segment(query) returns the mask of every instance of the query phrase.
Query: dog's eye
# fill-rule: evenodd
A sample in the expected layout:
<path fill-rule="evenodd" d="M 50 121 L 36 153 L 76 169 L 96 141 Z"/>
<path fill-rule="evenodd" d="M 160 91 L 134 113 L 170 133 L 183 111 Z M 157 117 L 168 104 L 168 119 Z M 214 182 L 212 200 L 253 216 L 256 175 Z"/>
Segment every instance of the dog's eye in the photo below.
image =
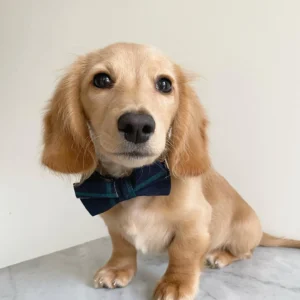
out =
<path fill-rule="evenodd" d="M 159 78 L 156 83 L 156 89 L 161 92 L 164 93 L 170 93 L 172 90 L 172 85 L 171 81 L 167 78 L 161 77 L 163 78 Z"/>
<path fill-rule="evenodd" d="M 108 75 L 105 73 L 98 73 L 100 74 L 96 74 L 93 79 L 93 85 L 98 88 L 104 89 L 108 89 L 112 87 L 113 86 L 113 82 L 109 75 Z"/>

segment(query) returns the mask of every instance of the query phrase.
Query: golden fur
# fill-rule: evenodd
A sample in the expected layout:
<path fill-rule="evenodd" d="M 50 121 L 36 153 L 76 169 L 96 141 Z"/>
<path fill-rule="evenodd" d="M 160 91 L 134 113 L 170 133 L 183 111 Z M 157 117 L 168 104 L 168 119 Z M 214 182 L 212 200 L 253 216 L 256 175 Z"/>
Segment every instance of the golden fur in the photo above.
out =
<path fill-rule="evenodd" d="M 110 233 L 113 245 L 113 253 L 108 263 L 97 272 L 94 278 L 95 286 L 112 288 L 125 286 L 130 282 L 136 271 L 136 252 L 159 251 L 167 250 L 169 255 L 169 266 L 155 289 L 154 300 L 183 300 L 194 299 L 199 285 L 199 277 L 205 258 L 212 267 L 222 267 L 236 260 L 252 257 L 253 249 L 259 245 L 273 246 L 300 247 L 300 242 L 275 238 L 262 232 L 260 223 L 255 213 L 223 177 L 213 169 L 208 153 L 208 143 L 206 134 L 207 120 L 203 109 L 185 74 L 179 66 L 173 63 L 155 48 L 141 45 L 120 43 L 79 57 L 60 82 L 49 104 L 44 121 L 44 150 L 42 160 L 43 164 L 55 171 L 68 174 L 79 173 L 86 177 L 97 168 L 100 172 L 119 177 L 130 173 L 131 169 L 152 163 L 157 160 L 167 160 L 171 172 L 172 188 L 170 196 L 150 197 L 139 197 L 119 204 L 102 215 Z M 152 154 L 145 158 L 131 158 L 116 154 L 130 147 L 119 133 L 117 127 L 117 120 L 123 113 L 129 111 L 142 111 L 152 115 L 156 123 L 156 130 L 147 144 L 147 149 Z M 93 76 L 101 72 L 108 73 L 115 82 L 114 88 L 107 90 L 99 90 L 91 84 Z M 159 93 L 155 88 L 155 79 L 161 75 L 166 76 L 173 82 L 173 92 L 167 95 Z"/>

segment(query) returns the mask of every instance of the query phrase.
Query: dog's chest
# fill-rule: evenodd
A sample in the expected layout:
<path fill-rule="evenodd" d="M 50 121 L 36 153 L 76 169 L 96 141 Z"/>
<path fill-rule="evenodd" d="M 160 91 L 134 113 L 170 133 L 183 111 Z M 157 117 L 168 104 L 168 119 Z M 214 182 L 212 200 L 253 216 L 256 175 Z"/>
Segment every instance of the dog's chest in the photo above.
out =
<path fill-rule="evenodd" d="M 153 206 L 153 200 L 159 205 L 160 197 L 138 197 L 122 203 L 117 215 L 114 219 L 115 227 L 117 226 L 118 231 L 122 234 L 123 237 L 136 247 L 136 249 L 142 251 L 143 253 L 150 252 L 159 252 L 165 250 L 171 240 L 172 234 L 172 229 L 170 224 L 161 211 L 157 206 Z"/>

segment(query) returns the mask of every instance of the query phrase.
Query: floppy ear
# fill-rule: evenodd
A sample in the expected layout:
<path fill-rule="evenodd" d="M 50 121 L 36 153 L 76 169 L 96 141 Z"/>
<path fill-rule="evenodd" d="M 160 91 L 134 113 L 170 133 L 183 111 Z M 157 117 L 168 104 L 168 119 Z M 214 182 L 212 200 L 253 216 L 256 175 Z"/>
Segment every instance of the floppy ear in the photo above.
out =
<path fill-rule="evenodd" d="M 168 161 L 171 172 L 176 176 L 180 177 L 189 176 L 198 176 L 207 170 L 210 166 L 210 160 L 208 152 L 208 140 L 206 132 L 208 122 L 203 108 L 195 92 L 189 84 L 185 75 L 177 65 L 177 74 L 179 85 L 179 106 L 172 126 L 171 147 L 168 156 Z"/>
<path fill-rule="evenodd" d="M 80 99 L 80 91 L 81 79 L 85 66 L 85 57 L 80 57 L 70 68 L 68 72 L 59 83 L 53 96 L 48 106 L 44 119 L 44 147 L 42 157 L 42 163 L 49 168 L 55 171 L 68 174 L 75 173 L 86 173 L 96 167 L 96 158 L 94 146 L 90 136 Z"/>

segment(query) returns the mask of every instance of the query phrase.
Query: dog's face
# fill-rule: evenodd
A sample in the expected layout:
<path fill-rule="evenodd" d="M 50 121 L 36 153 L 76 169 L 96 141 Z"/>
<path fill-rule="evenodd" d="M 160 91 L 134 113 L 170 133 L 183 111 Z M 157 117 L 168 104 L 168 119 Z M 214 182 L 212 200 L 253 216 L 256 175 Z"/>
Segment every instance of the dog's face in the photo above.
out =
<path fill-rule="evenodd" d="M 93 135 L 93 141 L 99 157 L 129 168 L 134 168 L 153 163 L 162 155 L 166 148 L 167 139 L 170 134 L 171 124 L 177 110 L 179 101 L 178 83 L 174 64 L 152 47 L 144 46 L 134 46 L 130 44 L 117 44 L 94 53 L 88 56 L 86 70 L 81 83 L 81 101 Z"/>
<path fill-rule="evenodd" d="M 179 176 L 200 175 L 209 165 L 209 159 L 207 154 L 206 121 L 205 115 L 196 95 L 189 85 L 186 77 L 179 66 L 173 63 L 158 51 L 152 47 L 142 45 L 121 43 L 113 45 L 78 58 L 71 67 L 69 71 L 60 82 L 51 101 L 44 119 L 45 130 L 44 135 L 44 149 L 42 161 L 49 168 L 62 173 L 88 173 L 94 170 L 99 163 L 107 161 L 130 169 L 150 164 L 162 157 L 167 158 L 172 172 Z"/>

